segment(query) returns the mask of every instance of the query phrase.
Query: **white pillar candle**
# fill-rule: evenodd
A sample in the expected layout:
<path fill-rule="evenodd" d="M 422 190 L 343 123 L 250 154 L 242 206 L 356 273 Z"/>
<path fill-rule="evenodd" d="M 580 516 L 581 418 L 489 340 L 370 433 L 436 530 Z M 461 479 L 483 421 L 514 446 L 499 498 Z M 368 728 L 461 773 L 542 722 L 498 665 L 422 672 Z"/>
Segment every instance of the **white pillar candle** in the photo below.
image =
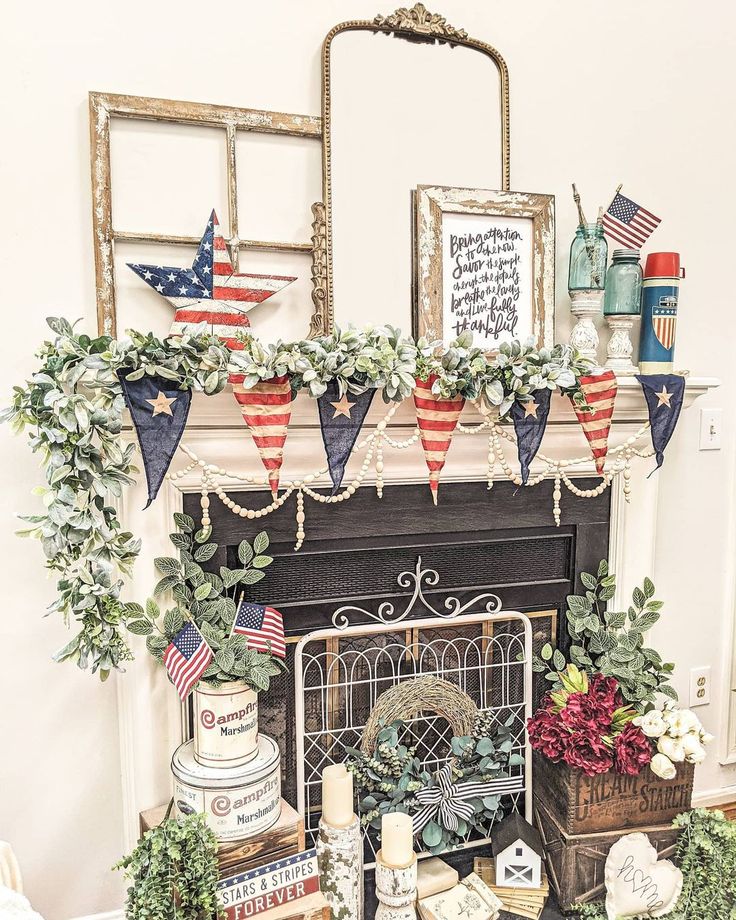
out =
<path fill-rule="evenodd" d="M 398 812 L 383 815 L 381 826 L 381 851 L 383 864 L 392 868 L 403 868 L 411 864 L 414 857 L 413 846 L 413 834 L 412 819 L 410 815 Z"/>
<path fill-rule="evenodd" d="M 353 820 L 353 776 L 346 768 L 344 764 L 334 764 L 324 768 L 322 775 L 322 820 L 327 826 L 335 828 L 344 828 L 350 825 Z"/>

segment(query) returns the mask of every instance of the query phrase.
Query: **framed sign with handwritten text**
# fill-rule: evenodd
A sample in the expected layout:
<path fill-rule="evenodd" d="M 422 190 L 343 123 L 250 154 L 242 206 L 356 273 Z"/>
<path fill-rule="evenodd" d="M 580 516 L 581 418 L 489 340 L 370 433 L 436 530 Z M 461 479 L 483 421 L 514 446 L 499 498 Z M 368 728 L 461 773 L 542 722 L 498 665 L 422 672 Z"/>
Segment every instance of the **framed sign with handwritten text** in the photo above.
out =
<path fill-rule="evenodd" d="M 415 192 L 414 332 L 447 343 L 467 329 L 473 332 L 475 345 L 493 353 L 505 341 L 534 337 L 538 347 L 553 345 L 554 334 L 554 261 L 555 255 L 554 196 L 541 194 L 431 186 L 419 186 Z"/>

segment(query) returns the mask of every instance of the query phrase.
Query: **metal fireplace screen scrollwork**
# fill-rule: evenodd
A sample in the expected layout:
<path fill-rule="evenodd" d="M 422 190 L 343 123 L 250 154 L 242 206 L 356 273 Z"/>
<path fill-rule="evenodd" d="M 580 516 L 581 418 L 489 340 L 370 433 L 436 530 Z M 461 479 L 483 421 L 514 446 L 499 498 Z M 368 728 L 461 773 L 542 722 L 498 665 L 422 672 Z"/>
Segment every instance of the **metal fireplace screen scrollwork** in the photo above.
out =
<path fill-rule="evenodd" d="M 487 593 L 474 606 L 486 611 L 408 620 L 392 611 L 391 621 L 351 626 L 335 615 L 340 627 L 315 631 L 304 636 L 297 645 L 294 662 L 296 721 L 297 809 L 304 815 L 308 846 L 314 843 L 321 811 L 321 775 L 325 766 L 346 760 L 346 748 L 358 746 L 371 710 L 382 692 L 401 682 L 422 675 L 433 675 L 455 683 L 470 696 L 481 711 L 488 711 L 500 725 L 512 717 L 511 728 L 515 752 L 524 755 L 525 764 L 510 768 L 510 775 L 520 779 L 519 791 L 503 796 L 504 811 L 518 810 L 531 820 L 531 763 L 524 725 L 532 710 L 532 634 L 530 620 L 522 613 L 501 611 L 497 597 L 489 602 Z M 441 716 L 428 712 L 407 721 L 405 743 L 417 745 L 417 756 L 433 773 L 448 757 L 452 729 Z M 366 831 L 366 862 L 370 865 L 379 846 L 373 830 Z M 466 839 L 465 846 L 481 844 L 485 838 L 471 830 Z"/>

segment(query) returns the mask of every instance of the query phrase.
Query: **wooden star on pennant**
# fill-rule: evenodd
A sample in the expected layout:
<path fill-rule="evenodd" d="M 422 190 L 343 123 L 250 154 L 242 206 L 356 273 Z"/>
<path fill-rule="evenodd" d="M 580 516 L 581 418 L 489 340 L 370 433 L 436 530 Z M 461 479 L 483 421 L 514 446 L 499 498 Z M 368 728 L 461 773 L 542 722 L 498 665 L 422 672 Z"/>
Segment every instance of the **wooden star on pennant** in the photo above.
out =
<path fill-rule="evenodd" d="M 671 408 L 670 400 L 674 394 L 667 391 L 664 383 L 660 392 L 654 392 L 657 397 L 658 401 L 657 407 L 664 405 L 668 408 Z"/>
<path fill-rule="evenodd" d="M 349 402 L 346 394 L 341 397 L 339 401 L 330 403 L 334 409 L 333 419 L 340 415 L 342 415 L 349 419 L 351 416 L 351 410 L 355 404 Z"/>
<path fill-rule="evenodd" d="M 146 399 L 145 401 L 152 406 L 152 416 L 155 416 L 159 414 L 165 414 L 173 417 L 173 413 L 170 406 L 177 400 L 177 397 L 168 398 L 163 392 L 159 391 L 158 392 L 156 399 Z"/>
<path fill-rule="evenodd" d="M 525 403 L 524 402 L 525 418 L 532 415 L 536 420 L 537 416 L 537 411 L 539 407 L 539 404 L 532 400 Z"/>

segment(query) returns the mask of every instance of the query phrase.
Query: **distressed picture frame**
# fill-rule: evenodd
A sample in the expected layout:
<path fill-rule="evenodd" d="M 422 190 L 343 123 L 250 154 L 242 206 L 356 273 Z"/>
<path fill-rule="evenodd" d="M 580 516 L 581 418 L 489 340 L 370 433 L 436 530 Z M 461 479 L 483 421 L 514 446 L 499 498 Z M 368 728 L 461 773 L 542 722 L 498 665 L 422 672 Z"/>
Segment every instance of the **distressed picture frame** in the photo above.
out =
<path fill-rule="evenodd" d="M 537 347 L 551 347 L 554 341 L 554 276 L 555 242 L 554 196 L 546 194 L 422 185 L 414 192 L 414 335 L 442 340 L 446 344 L 467 329 L 473 332 L 475 344 L 490 353 L 496 352 L 503 342 L 534 337 Z"/>

